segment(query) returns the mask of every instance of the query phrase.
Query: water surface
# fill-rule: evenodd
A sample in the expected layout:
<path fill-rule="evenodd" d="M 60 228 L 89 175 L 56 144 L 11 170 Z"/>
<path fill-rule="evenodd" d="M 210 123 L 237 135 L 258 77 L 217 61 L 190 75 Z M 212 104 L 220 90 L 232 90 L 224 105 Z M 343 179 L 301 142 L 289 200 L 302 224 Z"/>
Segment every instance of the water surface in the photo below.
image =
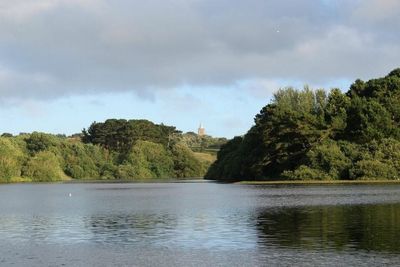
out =
<path fill-rule="evenodd" d="M 287 186 L 222 184 L 212 183 L 171 183 L 103 184 L 21 184 L 0 186 L 0 265 L 51 266 L 108 266 L 112 265 L 123 266 L 269 266 L 273 265 L 320 266 L 374 266 L 395 265 L 400 263 L 400 185 L 371 185 Z"/>

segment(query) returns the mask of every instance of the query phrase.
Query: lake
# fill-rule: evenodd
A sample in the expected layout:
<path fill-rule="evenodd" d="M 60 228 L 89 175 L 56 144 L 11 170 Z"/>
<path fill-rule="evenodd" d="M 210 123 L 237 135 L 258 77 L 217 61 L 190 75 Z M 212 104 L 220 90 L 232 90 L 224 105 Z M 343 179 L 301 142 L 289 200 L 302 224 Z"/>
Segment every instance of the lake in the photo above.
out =
<path fill-rule="evenodd" d="M 182 266 L 386 266 L 400 265 L 400 185 L 374 185 L 284 186 L 225 184 L 192 181 L 176 183 L 108 183 L 58 184 L 16 184 L 0 186 L 0 266 L 6 266 Z"/>

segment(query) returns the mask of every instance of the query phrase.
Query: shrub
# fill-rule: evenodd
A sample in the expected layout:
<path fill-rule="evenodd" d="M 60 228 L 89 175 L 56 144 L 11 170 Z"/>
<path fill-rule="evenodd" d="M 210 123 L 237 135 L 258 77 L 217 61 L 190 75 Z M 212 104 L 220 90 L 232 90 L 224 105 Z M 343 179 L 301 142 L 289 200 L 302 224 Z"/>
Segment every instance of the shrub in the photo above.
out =
<path fill-rule="evenodd" d="M 150 170 L 143 165 L 139 164 L 134 164 L 136 165 L 130 164 L 122 164 L 124 165 L 119 165 L 117 171 L 116 175 L 119 179 L 126 180 L 141 179 L 158 178 Z"/>
<path fill-rule="evenodd" d="M 100 166 L 99 172 L 100 176 L 99 178 L 104 179 L 112 180 L 117 178 L 118 168 L 117 166 L 113 164 L 113 162 L 109 161 L 111 162 L 106 162 Z"/>
<path fill-rule="evenodd" d="M 127 167 L 122 167 L 122 173 L 136 175 L 129 178 L 131 179 L 138 178 L 162 178 L 173 177 L 173 170 L 174 164 L 172 160 L 170 155 L 162 144 L 159 144 L 148 141 L 137 141 L 135 145 L 132 148 L 130 153 L 126 157 L 122 165 L 133 165 L 130 167 L 130 171 L 127 172 Z"/>
<path fill-rule="evenodd" d="M 12 177 L 17 177 L 21 175 L 21 170 L 23 162 L 25 158 L 23 152 L 17 143 L 13 139 L 1 137 L 0 140 L 0 181 L 2 180 L 6 182 L 10 181 Z"/>
<path fill-rule="evenodd" d="M 375 153 L 375 158 L 376 158 L 383 162 L 391 165 L 395 168 L 398 173 L 400 173 L 400 142 L 394 139 L 382 139 L 378 146 L 377 153 Z"/>
<path fill-rule="evenodd" d="M 48 134 L 34 132 L 28 136 L 25 140 L 27 149 L 28 149 L 31 154 L 46 150 L 50 148 L 50 146 L 55 145 L 55 143 L 56 137 L 52 136 Z"/>
<path fill-rule="evenodd" d="M 183 145 L 177 145 L 173 146 L 172 150 L 173 164 L 174 162 L 173 171 L 174 177 L 180 178 L 195 177 L 203 177 L 206 171 L 207 167 L 211 164 L 207 161 L 201 161 L 196 158 L 194 154 L 190 149 Z"/>
<path fill-rule="evenodd" d="M 81 143 L 73 143 L 71 144 L 66 144 L 66 147 L 62 151 L 64 159 L 64 167 L 65 173 L 73 178 L 78 179 L 91 179 L 100 177 L 99 169 L 100 171 L 99 165 L 106 160 L 102 157 L 101 152 L 101 148 L 90 144 L 85 145 Z"/>
<path fill-rule="evenodd" d="M 395 168 L 391 165 L 381 162 L 377 160 L 361 160 L 356 163 L 353 168 L 349 170 L 350 179 L 357 180 L 369 180 L 390 179 L 398 179 L 398 174 Z"/>
<path fill-rule="evenodd" d="M 342 179 L 347 176 L 348 170 L 351 166 L 351 162 L 341 150 L 335 141 L 329 140 L 322 144 L 310 150 L 307 154 L 308 159 L 310 163 L 310 168 L 318 169 L 323 172 L 327 173 L 331 179 Z"/>
<path fill-rule="evenodd" d="M 328 175 L 328 174 L 323 171 L 316 169 L 314 169 L 304 165 L 300 165 L 296 170 L 292 171 L 285 171 L 282 173 L 282 177 L 283 177 L 290 180 L 328 180 L 332 178 Z"/>
<path fill-rule="evenodd" d="M 27 163 L 23 168 L 22 173 L 23 176 L 28 177 L 32 179 L 32 181 L 39 182 L 59 181 L 65 179 L 66 177 L 62 170 L 58 160 L 54 153 L 46 151 L 42 151 L 37 153 L 34 157 L 31 157 Z"/>
<path fill-rule="evenodd" d="M 241 153 L 241 149 L 243 149 L 243 137 L 234 137 L 233 139 L 229 140 L 226 144 L 222 145 L 217 155 L 217 160 L 211 164 L 205 175 L 205 179 L 225 180 L 229 180 L 238 179 L 242 178 L 242 165 L 243 157 L 248 153 Z M 251 146 L 249 146 L 250 148 L 248 152 L 256 150 Z M 248 160 L 249 155 L 247 155 L 246 158 Z"/>

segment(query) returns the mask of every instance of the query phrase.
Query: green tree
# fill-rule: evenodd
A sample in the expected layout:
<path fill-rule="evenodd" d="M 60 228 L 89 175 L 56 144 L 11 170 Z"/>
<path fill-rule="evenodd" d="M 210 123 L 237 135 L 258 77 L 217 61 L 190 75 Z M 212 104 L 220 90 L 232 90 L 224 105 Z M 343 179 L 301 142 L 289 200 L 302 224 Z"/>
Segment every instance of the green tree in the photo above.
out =
<path fill-rule="evenodd" d="M 369 100 L 365 98 L 353 97 L 348 112 L 347 126 L 345 130 L 348 137 L 355 142 L 364 143 L 373 140 L 379 140 L 383 138 L 390 137 L 393 132 L 394 126 L 392 122 L 391 115 L 380 103 L 374 100 Z"/>
<path fill-rule="evenodd" d="M 54 139 L 51 135 L 37 132 L 34 132 L 28 136 L 25 140 L 27 149 L 28 149 L 30 153 L 35 154 L 35 153 L 49 149 L 53 144 L 54 146 Z"/>
<path fill-rule="evenodd" d="M 29 160 L 22 170 L 22 175 L 30 178 L 35 182 L 42 182 L 59 181 L 67 178 L 63 172 L 59 162 L 56 156 L 52 152 L 46 151 L 40 151 L 32 157 Z"/>
<path fill-rule="evenodd" d="M 178 145 L 173 146 L 171 151 L 172 155 L 173 163 L 173 177 L 181 178 L 202 177 L 205 173 L 209 163 L 201 162 L 196 158 L 191 150 L 187 147 L 181 144 L 176 144 Z"/>
<path fill-rule="evenodd" d="M 206 174 L 207 179 L 229 180 L 300 179 L 379 179 L 397 179 L 400 172 L 398 155 L 390 148 L 397 147 L 400 137 L 400 69 L 396 69 L 384 77 L 367 81 L 356 80 L 345 95 L 339 89 L 334 89 L 327 93 L 323 90 L 310 90 L 307 86 L 302 90 L 287 88 L 278 90 L 272 101 L 261 110 L 255 117 L 255 124 L 242 138 L 229 141 L 217 155 L 217 159 Z"/>
<path fill-rule="evenodd" d="M 16 142 L 17 141 L 10 138 L 0 137 L 0 181 L 8 182 L 14 177 L 18 177 L 21 175 L 21 171 L 22 165 L 25 160 L 25 157 L 23 151 L 20 147 Z"/>
<path fill-rule="evenodd" d="M 86 130 L 84 128 L 82 140 L 85 143 L 90 143 L 100 145 L 108 149 L 124 153 L 129 152 L 132 146 L 139 140 L 163 144 L 164 146 L 168 146 L 170 140 L 170 136 L 179 132 L 172 126 L 167 126 L 162 124 L 158 125 L 146 120 L 126 120 L 109 119 L 102 123 L 95 122 Z"/>
<path fill-rule="evenodd" d="M 126 179 L 154 178 L 169 178 L 173 177 L 173 161 L 168 152 L 163 145 L 146 141 L 137 141 L 133 147 L 125 160 L 122 165 L 120 171 L 121 178 Z"/>

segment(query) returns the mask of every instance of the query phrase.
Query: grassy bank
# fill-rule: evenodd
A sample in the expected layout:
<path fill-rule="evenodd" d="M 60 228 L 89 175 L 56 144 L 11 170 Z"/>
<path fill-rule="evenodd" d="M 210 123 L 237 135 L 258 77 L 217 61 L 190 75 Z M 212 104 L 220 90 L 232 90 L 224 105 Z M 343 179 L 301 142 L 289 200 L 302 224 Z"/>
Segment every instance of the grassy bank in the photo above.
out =
<path fill-rule="evenodd" d="M 64 177 L 64 178 L 60 180 L 50 181 L 38 181 L 33 179 L 29 177 L 11 177 L 10 179 L 6 180 L 4 180 L 0 179 L 0 184 L 4 184 L 23 183 L 47 183 L 51 182 L 55 183 L 66 182 L 76 181 L 80 181 L 82 180 L 74 179 L 73 179 L 67 176 Z"/>
<path fill-rule="evenodd" d="M 17 177 L 13 177 L 8 180 L 6 181 L 0 179 L 0 184 L 18 183 L 28 183 L 32 182 L 32 179 L 31 178 Z"/>

